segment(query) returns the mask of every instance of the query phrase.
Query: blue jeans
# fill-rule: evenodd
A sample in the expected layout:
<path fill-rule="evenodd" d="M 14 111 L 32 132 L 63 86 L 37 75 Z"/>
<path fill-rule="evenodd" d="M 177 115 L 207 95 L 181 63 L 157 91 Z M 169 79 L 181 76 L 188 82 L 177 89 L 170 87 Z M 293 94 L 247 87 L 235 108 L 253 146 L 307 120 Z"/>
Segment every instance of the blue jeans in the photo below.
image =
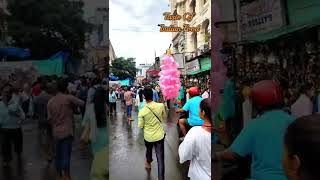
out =
<path fill-rule="evenodd" d="M 132 105 L 128 105 L 126 106 L 127 108 L 127 117 L 131 117 L 132 113 Z"/>
<path fill-rule="evenodd" d="M 56 168 L 59 173 L 61 173 L 63 170 L 68 176 L 70 173 L 70 166 L 72 147 L 73 137 L 71 136 L 65 138 L 56 140 L 56 159 L 55 157 L 56 163 Z"/>

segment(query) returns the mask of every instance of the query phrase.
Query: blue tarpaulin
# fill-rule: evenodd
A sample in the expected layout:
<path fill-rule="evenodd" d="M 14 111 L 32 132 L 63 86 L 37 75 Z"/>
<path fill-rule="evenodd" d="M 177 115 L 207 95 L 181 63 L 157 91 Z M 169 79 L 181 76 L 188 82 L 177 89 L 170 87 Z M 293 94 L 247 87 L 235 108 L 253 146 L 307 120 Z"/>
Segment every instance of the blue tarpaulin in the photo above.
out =
<path fill-rule="evenodd" d="M 22 58 L 26 58 L 30 56 L 31 54 L 29 49 L 25 49 L 19 48 L 9 47 L 11 48 L 0 48 L 0 55 L 3 56 L 10 56 Z"/>
<path fill-rule="evenodd" d="M 121 80 L 119 81 L 122 86 L 129 86 L 130 85 L 130 81 L 128 79 L 126 80 Z"/>
<path fill-rule="evenodd" d="M 115 81 L 119 80 L 119 78 L 115 76 L 109 76 L 110 81 Z"/>
<path fill-rule="evenodd" d="M 61 59 L 65 62 L 69 59 L 69 53 L 63 52 L 64 51 L 59 51 L 59 52 L 53 55 L 48 59 L 52 60 Z"/>

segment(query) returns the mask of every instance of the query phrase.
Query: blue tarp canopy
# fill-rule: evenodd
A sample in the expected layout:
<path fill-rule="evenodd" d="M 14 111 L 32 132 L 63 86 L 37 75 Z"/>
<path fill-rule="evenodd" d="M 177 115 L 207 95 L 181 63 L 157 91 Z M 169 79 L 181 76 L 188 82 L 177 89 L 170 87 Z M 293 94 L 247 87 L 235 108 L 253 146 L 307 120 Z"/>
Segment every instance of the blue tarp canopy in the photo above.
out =
<path fill-rule="evenodd" d="M 62 59 L 65 63 L 69 58 L 69 56 L 70 54 L 66 52 L 60 51 L 50 57 L 49 59 L 51 60 Z"/>
<path fill-rule="evenodd" d="M 113 75 L 109 76 L 109 80 L 112 81 L 116 81 L 120 79 L 116 76 L 111 76 Z"/>
<path fill-rule="evenodd" d="M 30 56 L 31 54 L 29 49 L 25 49 L 19 48 L 9 47 L 11 48 L 0 48 L 0 56 L 10 56 L 22 58 L 26 58 Z"/>
<path fill-rule="evenodd" d="M 126 80 L 121 80 L 119 81 L 122 86 L 129 86 L 130 85 L 130 81 L 128 79 Z"/>

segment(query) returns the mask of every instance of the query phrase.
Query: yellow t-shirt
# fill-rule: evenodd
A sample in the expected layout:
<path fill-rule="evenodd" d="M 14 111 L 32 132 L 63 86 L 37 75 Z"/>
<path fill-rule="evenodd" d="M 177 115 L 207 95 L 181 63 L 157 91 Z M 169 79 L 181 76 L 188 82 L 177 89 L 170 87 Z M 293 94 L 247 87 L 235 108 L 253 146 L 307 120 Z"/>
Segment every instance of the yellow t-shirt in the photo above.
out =
<path fill-rule="evenodd" d="M 160 103 L 150 102 L 145 105 L 139 112 L 138 119 L 138 127 L 144 129 L 144 139 L 149 142 L 155 142 L 160 140 L 163 139 L 165 134 L 164 129 L 158 118 L 163 122 L 163 121 L 166 117 L 166 114 L 164 104 Z M 157 118 L 154 114 L 152 114 L 154 113 L 159 117 Z M 152 113 L 150 110 L 150 108 L 154 112 Z"/>

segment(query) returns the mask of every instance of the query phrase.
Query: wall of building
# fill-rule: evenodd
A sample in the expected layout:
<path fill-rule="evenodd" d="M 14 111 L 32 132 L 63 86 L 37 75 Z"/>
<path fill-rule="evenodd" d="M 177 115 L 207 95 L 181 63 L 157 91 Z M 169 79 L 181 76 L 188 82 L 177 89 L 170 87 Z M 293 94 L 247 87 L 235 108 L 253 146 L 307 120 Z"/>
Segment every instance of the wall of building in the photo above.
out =
<path fill-rule="evenodd" d="M 92 32 L 86 35 L 85 50 L 85 57 L 82 62 L 83 69 L 90 70 L 97 65 L 102 65 L 108 62 L 104 62 L 106 57 L 110 62 L 115 59 L 115 54 L 112 46 L 110 40 L 109 42 L 108 33 L 109 29 L 108 28 L 108 1 L 102 0 L 83 0 L 84 4 L 84 19 L 88 22 L 95 26 L 94 27 Z M 109 44 L 110 43 L 110 47 Z"/>
<path fill-rule="evenodd" d="M 7 13 L 8 15 L 7 6 L 7 1 L 5 0 L 0 0 L 0 47 L 2 47 L 6 45 L 7 29 L 6 21 L 4 17 Z"/>
<path fill-rule="evenodd" d="M 195 10 L 196 15 L 193 19 L 190 24 L 190 26 L 195 27 L 200 26 L 201 28 L 200 32 L 194 33 L 188 32 L 187 35 L 187 41 L 188 39 L 187 46 L 187 52 L 193 52 L 205 45 L 209 45 L 208 39 L 206 42 L 206 32 L 209 33 L 212 31 L 210 29 L 211 25 L 211 1 L 199 0 L 192 0 L 196 2 L 195 4 L 196 4 Z M 192 12 L 193 7 L 192 6 L 192 2 L 193 1 L 189 0 L 187 2 L 187 12 Z"/>
<path fill-rule="evenodd" d="M 109 41 L 109 46 L 108 44 L 109 50 L 109 56 L 110 60 L 109 58 L 109 64 L 111 65 L 112 62 L 115 58 L 116 60 L 116 55 L 114 49 L 110 40 Z"/>
<path fill-rule="evenodd" d="M 138 69 L 137 76 L 138 77 L 142 77 L 146 78 L 147 77 L 146 74 L 147 70 L 153 65 L 151 64 L 139 64 L 141 65 L 137 66 L 137 71 Z"/>
<path fill-rule="evenodd" d="M 208 34 L 211 32 L 211 5 L 211 1 L 207 0 L 170 0 L 171 9 L 171 13 L 174 14 L 175 12 L 179 15 L 183 16 L 185 12 L 192 13 L 194 9 L 196 14 L 191 22 L 188 22 L 183 19 L 172 23 L 182 28 L 184 24 L 188 24 L 192 27 L 196 27 L 200 26 L 201 31 L 196 33 L 190 32 L 176 32 L 172 33 L 172 37 L 173 45 L 175 53 L 187 53 L 196 52 L 200 49 L 203 49 L 205 45 L 210 46 L 210 42 Z"/>

